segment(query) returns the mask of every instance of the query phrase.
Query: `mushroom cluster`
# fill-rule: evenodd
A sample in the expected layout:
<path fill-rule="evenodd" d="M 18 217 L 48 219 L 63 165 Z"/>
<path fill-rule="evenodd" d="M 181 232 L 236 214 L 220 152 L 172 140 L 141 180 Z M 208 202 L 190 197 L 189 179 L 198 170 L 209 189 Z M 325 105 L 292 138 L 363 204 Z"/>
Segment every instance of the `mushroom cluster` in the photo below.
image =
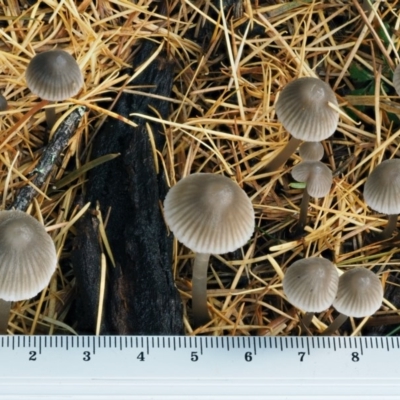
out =
<path fill-rule="evenodd" d="M 374 314 L 380 308 L 383 298 L 383 290 L 379 279 L 374 273 L 367 269 L 358 267 L 347 271 L 339 277 L 337 269 L 330 261 L 323 258 L 312 257 L 295 261 L 287 270 L 282 283 L 284 292 L 289 302 L 298 308 L 306 312 L 302 322 L 305 330 L 309 325 L 315 312 L 321 312 L 332 306 L 341 314 L 322 334 L 327 335 L 332 334 L 341 326 L 348 316 L 360 318 Z"/>
<path fill-rule="evenodd" d="M 304 77 L 295 80 L 286 85 L 281 92 L 276 105 L 276 111 L 278 119 L 284 127 L 292 136 L 285 148 L 267 165 L 266 172 L 273 172 L 286 162 L 302 141 L 311 142 L 320 142 L 330 137 L 335 131 L 337 127 L 339 119 L 339 114 L 336 109 L 337 105 L 336 97 L 330 86 L 318 78 L 310 77 Z"/>

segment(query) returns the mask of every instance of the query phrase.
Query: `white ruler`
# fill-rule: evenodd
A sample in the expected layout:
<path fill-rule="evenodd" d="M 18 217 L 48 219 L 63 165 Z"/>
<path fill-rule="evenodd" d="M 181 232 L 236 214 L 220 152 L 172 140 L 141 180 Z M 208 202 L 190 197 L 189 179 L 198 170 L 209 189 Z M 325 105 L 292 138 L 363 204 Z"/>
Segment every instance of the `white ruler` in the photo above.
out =
<path fill-rule="evenodd" d="M 224 399 L 302 399 L 306 400 L 379 399 L 400 399 L 400 341 L 397 337 L 247 337 L 99 336 L 0 336 L 0 399 L 55 399 L 165 399 L 169 400 Z"/>

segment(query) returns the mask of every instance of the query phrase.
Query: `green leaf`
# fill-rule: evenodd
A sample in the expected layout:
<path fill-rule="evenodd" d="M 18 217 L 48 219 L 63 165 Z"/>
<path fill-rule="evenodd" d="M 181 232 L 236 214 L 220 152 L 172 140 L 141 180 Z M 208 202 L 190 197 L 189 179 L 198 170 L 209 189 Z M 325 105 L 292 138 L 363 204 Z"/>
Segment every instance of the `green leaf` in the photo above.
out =
<path fill-rule="evenodd" d="M 293 182 L 289 184 L 289 187 L 296 189 L 305 189 L 306 185 L 306 183 L 302 182 Z"/>
<path fill-rule="evenodd" d="M 374 77 L 372 73 L 367 70 L 357 63 L 354 63 L 350 65 L 349 70 L 350 76 L 354 81 L 359 82 L 370 82 Z"/>
<path fill-rule="evenodd" d="M 386 21 L 384 24 L 383 22 L 384 28 L 380 25 L 377 32 L 379 37 L 382 41 L 384 43 L 385 47 L 389 47 L 390 43 L 388 35 L 392 35 L 393 31 L 393 29 Z"/>

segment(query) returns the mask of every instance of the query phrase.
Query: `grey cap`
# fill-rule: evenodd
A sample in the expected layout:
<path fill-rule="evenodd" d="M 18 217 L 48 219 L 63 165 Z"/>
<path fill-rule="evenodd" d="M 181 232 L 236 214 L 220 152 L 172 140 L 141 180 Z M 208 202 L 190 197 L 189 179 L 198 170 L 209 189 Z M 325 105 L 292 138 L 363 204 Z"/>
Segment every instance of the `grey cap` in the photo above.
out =
<path fill-rule="evenodd" d="M 187 176 L 170 189 L 164 201 L 164 213 L 167 224 L 177 239 L 194 252 L 216 254 L 221 254 L 233 251 L 242 246 L 249 240 L 254 230 L 255 222 L 253 206 L 247 194 L 241 189 L 237 183 L 226 177 L 209 173 L 198 173 Z"/>
<path fill-rule="evenodd" d="M 324 150 L 323 145 L 319 142 L 304 142 L 300 145 L 299 150 L 299 154 L 303 161 L 319 161 L 323 158 L 324 154 Z"/>
<path fill-rule="evenodd" d="M 310 196 L 317 198 L 325 197 L 329 193 L 332 183 L 333 179 L 331 170 L 324 164 L 319 161 L 305 161 L 301 162 L 293 168 L 291 173 L 293 178 L 299 182 L 305 182 L 307 191 Z"/>
<path fill-rule="evenodd" d="M 57 266 L 57 257 L 55 247 L 51 238 L 47 233 L 44 227 L 34 218 L 20 211 L 0 211 L 0 298 L 7 301 L 18 301 L 28 299 L 36 295 L 47 286 Z"/>
<path fill-rule="evenodd" d="M 328 105 L 328 101 L 336 105 L 338 104 L 334 93 L 330 86 L 318 78 L 308 77 L 304 77 L 295 80 L 286 85 L 283 89 L 276 104 L 276 112 L 279 120 L 288 132 L 297 139 L 311 142 L 324 140 L 331 136 L 335 131 L 337 127 L 339 119 L 339 113 Z"/>
<path fill-rule="evenodd" d="M 74 96 L 79 92 L 83 85 L 83 75 L 75 59 L 68 53 L 62 50 L 51 50 L 35 55 L 29 64 L 26 73 L 26 81 L 29 88 L 34 94 L 45 100 L 54 101 L 62 101 Z"/>
<path fill-rule="evenodd" d="M 368 177 L 364 187 L 364 197 L 365 201 L 369 207 L 378 212 L 390 215 L 400 214 L 400 159 L 393 159 L 384 161 L 376 167 Z"/>
<path fill-rule="evenodd" d="M 283 290 L 290 303 L 296 307 L 308 312 L 320 312 L 330 307 L 336 295 L 338 286 L 339 277 L 335 266 L 328 260 L 323 258 L 311 257 L 294 262 L 287 270 L 283 280 Z"/>
<path fill-rule="evenodd" d="M 335 309 L 342 314 L 352 317 L 365 317 L 374 314 L 381 306 L 383 298 L 383 289 L 379 279 L 374 273 L 367 269 L 363 268 L 355 268 L 344 273 L 340 276 L 338 290 L 336 298 L 333 303 Z"/>

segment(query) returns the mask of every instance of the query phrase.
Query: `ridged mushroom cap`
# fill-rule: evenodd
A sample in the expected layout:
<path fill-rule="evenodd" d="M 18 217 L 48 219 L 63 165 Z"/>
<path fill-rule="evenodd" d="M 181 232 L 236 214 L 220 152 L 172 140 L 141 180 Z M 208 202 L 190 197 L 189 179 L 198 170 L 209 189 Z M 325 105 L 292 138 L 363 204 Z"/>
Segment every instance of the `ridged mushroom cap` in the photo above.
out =
<path fill-rule="evenodd" d="M 300 145 L 299 150 L 299 154 L 303 161 L 319 161 L 323 158 L 324 154 L 324 150 L 323 145 L 319 142 L 304 142 Z"/>
<path fill-rule="evenodd" d="M 28 299 L 36 295 L 47 286 L 56 268 L 57 262 L 56 250 L 53 242 L 43 226 L 34 218 L 20 211 L 0 211 L 0 298 L 7 301 L 18 301 Z"/>
<path fill-rule="evenodd" d="M 311 257 L 294 262 L 287 270 L 283 280 L 283 289 L 290 303 L 300 309 L 310 312 L 320 312 L 330 307 L 336 295 L 338 286 L 339 277 L 335 266 L 329 260 L 322 258 Z"/>
<path fill-rule="evenodd" d="M 247 194 L 234 182 L 226 177 L 209 173 L 198 173 L 187 176 L 170 189 L 164 201 L 164 213 L 167 224 L 178 240 L 193 251 L 200 253 L 221 254 L 233 251 L 245 244 L 253 234 L 255 222 L 253 206 Z"/>
<path fill-rule="evenodd" d="M 303 161 L 296 165 L 292 170 L 291 174 L 293 178 L 299 182 L 306 182 L 306 189 L 308 193 L 311 197 L 319 198 L 324 197 L 329 193 L 332 183 L 333 179 L 331 170 L 324 164 L 319 161 Z"/>
<path fill-rule="evenodd" d="M 276 112 L 279 120 L 288 132 L 297 139 L 312 142 L 325 140 L 333 134 L 337 127 L 339 119 L 339 113 L 328 105 L 328 101 L 336 105 L 338 104 L 334 93 L 329 85 L 317 78 L 309 77 L 304 77 L 295 80 L 286 85 L 283 89 L 276 104 Z"/>
<path fill-rule="evenodd" d="M 26 81 L 29 88 L 33 93 L 43 99 L 51 101 L 62 101 L 74 96 L 79 92 L 83 85 L 83 75 L 75 59 L 68 53 L 62 50 L 51 50 L 35 55 L 30 62 L 26 71 Z"/>
<path fill-rule="evenodd" d="M 397 94 L 400 96 L 400 63 L 395 69 L 393 77 L 393 84 Z"/>
<path fill-rule="evenodd" d="M 374 273 L 367 269 L 363 268 L 355 268 L 344 273 L 340 276 L 338 290 L 336 298 L 333 303 L 335 309 L 342 314 L 352 317 L 365 317 L 374 314 L 381 306 L 383 298 L 383 290 L 379 279 Z"/>
<path fill-rule="evenodd" d="M 370 208 L 380 213 L 391 215 L 400 214 L 400 159 L 393 159 L 384 161 L 376 167 L 368 177 L 364 187 L 364 197 L 365 201 Z"/>

